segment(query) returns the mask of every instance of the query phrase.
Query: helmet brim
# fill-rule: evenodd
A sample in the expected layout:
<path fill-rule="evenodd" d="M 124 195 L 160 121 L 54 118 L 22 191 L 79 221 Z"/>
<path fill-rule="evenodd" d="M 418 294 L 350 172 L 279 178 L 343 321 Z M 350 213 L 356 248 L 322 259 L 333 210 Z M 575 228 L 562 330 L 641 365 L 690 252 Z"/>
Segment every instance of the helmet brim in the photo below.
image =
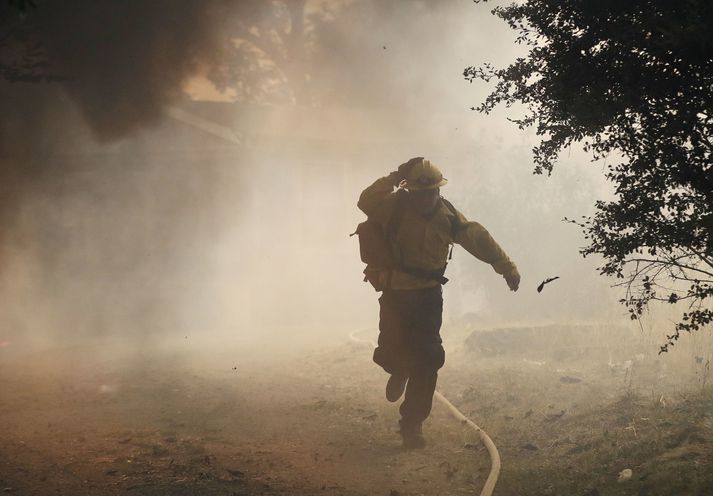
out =
<path fill-rule="evenodd" d="M 443 178 L 437 183 L 427 185 L 423 185 L 417 184 L 411 185 L 407 182 L 404 188 L 410 191 L 418 191 L 429 190 L 438 188 L 447 184 L 448 180 Z"/>

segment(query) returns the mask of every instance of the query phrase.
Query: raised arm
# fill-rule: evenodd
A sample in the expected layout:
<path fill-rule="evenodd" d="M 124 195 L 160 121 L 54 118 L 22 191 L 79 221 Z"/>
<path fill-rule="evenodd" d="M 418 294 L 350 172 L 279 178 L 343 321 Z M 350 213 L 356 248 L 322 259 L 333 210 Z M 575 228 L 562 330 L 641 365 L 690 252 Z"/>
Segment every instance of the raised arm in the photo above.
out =
<path fill-rule="evenodd" d="M 388 199 L 400 182 L 400 178 L 398 176 L 398 172 L 393 172 L 386 176 L 379 178 L 362 192 L 357 204 L 358 208 L 364 212 L 367 216 L 372 217 L 377 215 L 388 203 Z"/>
<path fill-rule="evenodd" d="M 360 196 L 357 206 L 361 210 L 369 217 L 378 217 L 385 214 L 384 210 L 390 210 L 392 201 L 394 188 L 398 187 L 402 181 L 406 179 L 410 170 L 418 163 L 422 161 L 424 157 L 417 157 L 411 159 L 407 162 L 400 165 L 397 170 L 392 172 L 388 175 L 378 179 L 363 191 Z"/>

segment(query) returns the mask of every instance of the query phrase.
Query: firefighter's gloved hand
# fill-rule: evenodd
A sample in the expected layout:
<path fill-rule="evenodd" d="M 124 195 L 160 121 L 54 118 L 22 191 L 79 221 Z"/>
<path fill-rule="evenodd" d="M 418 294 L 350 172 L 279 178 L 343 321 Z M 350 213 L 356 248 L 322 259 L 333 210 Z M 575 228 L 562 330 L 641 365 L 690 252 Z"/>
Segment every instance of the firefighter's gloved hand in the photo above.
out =
<path fill-rule="evenodd" d="M 388 176 L 391 182 L 395 187 L 399 187 L 403 181 L 398 171 L 392 171 Z"/>
<path fill-rule="evenodd" d="M 423 157 L 415 157 L 404 163 L 399 166 L 397 171 L 398 175 L 398 179 L 401 181 L 406 180 L 413 167 L 423 162 Z"/>
<path fill-rule="evenodd" d="M 519 287 L 520 279 L 520 274 L 516 269 L 511 271 L 504 274 L 503 275 L 507 283 L 507 284 L 511 291 L 517 291 Z"/>

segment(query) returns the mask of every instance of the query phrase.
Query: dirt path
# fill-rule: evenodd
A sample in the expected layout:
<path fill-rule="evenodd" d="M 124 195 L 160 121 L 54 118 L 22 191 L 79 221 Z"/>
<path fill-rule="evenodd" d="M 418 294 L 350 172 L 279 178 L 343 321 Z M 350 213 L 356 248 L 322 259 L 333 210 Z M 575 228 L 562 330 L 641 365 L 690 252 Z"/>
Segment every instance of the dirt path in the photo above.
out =
<path fill-rule="evenodd" d="M 180 346 L 165 346 L 154 351 L 120 350 L 106 343 L 30 352 L 20 351 L 0 355 L 0 490 L 8 494 L 166 495 L 415 495 L 478 494 L 489 469 L 489 458 L 473 433 L 453 420 L 438 403 L 424 430 L 430 445 L 421 451 L 403 452 L 396 433 L 397 407 L 383 400 L 384 373 L 371 363 L 369 346 L 350 343 L 345 338 L 321 349 L 276 352 L 250 348 L 197 349 L 187 341 Z M 600 360 L 547 363 L 511 358 L 508 362 L 475 355 L 463 345 L 465 334 L 447 340 L 449 360 L 441 375 L 441 391 L 492 435 L 503 456 L 503 471 L 496 495 L 620 494 L 625 495 L 713 495 L 713 396 L 710 391 L 669 400 L 668 405 L 611 385 L 611 380 L 599 377 Z M 631 481 L 617 482 L 618 472 L 628 467 L 634 471 Z"/>
<path fill-rule="evenodd" d="M 422 452 L 402 452 L 396 432 L 397 408 L 381 399 L 384 377 L 371 363 L 368 348 L 346 344 L 300 356 L 284 356 L 269 363 L 258 357 L 237 353 L 181 354 L 157 354 L 138 360 L 133 368 L 122 359 L 99 363 L 89 348 L 45 352 L 2 363 L 3 390 L 0 399 L 0 420 L 3 434 L 0 443 L 0 489 L 13 494 L 226 494 L 230 495 L 279 494 L 441 494 L 446 486 L 455 493 L 467 493 L 471 484 L 487 472 L 487 454 L 464 447 L 463 434 L 437 425 L 450 420 L 437 407 L 429 434 L 432 444 Z"/>

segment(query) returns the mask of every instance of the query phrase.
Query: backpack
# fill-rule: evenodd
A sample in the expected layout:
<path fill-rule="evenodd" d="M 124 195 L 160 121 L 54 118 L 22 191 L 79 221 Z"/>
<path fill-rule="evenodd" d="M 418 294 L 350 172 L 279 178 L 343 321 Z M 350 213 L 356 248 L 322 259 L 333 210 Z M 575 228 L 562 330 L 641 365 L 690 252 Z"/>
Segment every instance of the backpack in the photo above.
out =
<path fill-rule="evenodd" d="M 385 227 L 374 219 L 369 218 L 357 226 L 356 231 L 349 236 L 357 235 L 359 240 L 360 256 L 362 262 L 366 264 L 364 271 L 364 282 L 369 282 L 376 291 L 382 291 L 390 286 L 391 271 L 395 269 L 422 278 L 435 280 L 443 284 L 449 280 L 443 276 L 446 266 L 439 270 L 433 271 L 403 266 L 394 254 L 392 242 L 395 238 L 405 211 L 405 192 L 397 190 L 395 204 L 393 213 Z M 455 209 L 448 200 L 441 198 L 446 207 L 453 213 L 455 220 L 452 224 L 452 232 L 453 238 L 460 227 Z M 385 271 L 389 271 L 389 279 L 385 286 L 378 276 Z M 452 257 L 452 244 L 448 260 Z"/>

